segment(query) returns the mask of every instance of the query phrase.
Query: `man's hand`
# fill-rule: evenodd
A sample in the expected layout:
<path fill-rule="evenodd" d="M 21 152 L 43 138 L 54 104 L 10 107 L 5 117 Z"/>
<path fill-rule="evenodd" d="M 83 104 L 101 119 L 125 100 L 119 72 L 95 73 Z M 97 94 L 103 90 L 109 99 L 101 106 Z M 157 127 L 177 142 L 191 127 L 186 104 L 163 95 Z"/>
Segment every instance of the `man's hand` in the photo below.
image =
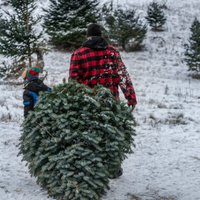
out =
<path fill-rule="evenodd" d="M 132 112 L 134 110 L 136 105 L 129 105 L 129 106 Z"/>

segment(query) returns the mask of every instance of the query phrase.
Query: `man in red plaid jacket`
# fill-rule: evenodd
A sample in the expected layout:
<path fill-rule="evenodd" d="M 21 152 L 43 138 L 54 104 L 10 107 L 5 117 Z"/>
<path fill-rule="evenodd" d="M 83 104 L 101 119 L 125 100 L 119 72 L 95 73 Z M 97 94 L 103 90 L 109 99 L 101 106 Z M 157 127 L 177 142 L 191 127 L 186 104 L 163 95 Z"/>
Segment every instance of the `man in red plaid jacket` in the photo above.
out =
<path fill-rule="evenodd" d="M 118 87 L 119 85 L 124 95 L 128 102 L 128 104 L 134 108 L 137 102 L 135 93 L 134 88 L 129 75 L 125 66 L 121 58 L 120 54 L 113 46 L 109 45 L 106 41 L 101 35 L 101 27 L 97 24 L 90 24 L 88 27 L 87 34 L 88 40 L 83 43 L 81 48 L 77 50 L 72 54 L 71 59 L 69 77 L 76 80 L 80 83 L 85 84 L 91 87 L 97 84 L 100 84 L 110 89 L 111 93 L 113 94 L 116 99 L 119 99 L 119 92 Z"/>

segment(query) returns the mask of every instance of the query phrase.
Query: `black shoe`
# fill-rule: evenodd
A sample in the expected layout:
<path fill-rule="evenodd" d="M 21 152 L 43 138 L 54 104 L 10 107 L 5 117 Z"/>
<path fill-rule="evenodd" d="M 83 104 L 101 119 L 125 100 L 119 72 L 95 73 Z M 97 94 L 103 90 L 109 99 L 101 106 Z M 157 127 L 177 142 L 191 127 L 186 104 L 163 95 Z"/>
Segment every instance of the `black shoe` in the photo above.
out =
<path fill-rule="evenodd" d="M 123 173 L 123 169 L 120 167 L 118 171 L 116 171 L 118 172 L 108 178 L 112 179 L 115 179 L 120 177 Z"/>
<path fill-rule="evenodd" d="M 121 167 L 118 172 L 118 177 L 120 177 L 123 173 L 123 169 Z"/>

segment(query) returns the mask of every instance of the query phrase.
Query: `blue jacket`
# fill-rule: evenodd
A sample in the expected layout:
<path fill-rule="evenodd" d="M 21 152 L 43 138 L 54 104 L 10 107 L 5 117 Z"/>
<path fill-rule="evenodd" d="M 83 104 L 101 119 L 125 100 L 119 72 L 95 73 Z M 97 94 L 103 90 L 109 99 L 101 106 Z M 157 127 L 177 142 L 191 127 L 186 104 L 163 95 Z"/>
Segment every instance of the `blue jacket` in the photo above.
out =
<path fill-rule="evenodd" d="M 51 91 L 51 88 L 50 88 L 43 83 L 43 81 L 38 78 L 34 78 L 28 81 L 24 82 L 23 102 L 24 106 L 24 117 L 28 117 L 27 116 L 29 112 L 29 111 L 33 111 L 38 101 L 39 93 L 41 91 Z"/>

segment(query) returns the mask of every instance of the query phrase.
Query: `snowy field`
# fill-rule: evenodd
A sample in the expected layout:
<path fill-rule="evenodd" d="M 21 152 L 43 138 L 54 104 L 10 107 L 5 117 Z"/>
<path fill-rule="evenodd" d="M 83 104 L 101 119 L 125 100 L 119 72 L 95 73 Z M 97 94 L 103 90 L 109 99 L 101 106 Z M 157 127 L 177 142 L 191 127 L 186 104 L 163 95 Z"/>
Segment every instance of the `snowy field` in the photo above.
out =
<path fill-rule="evenodd" d="M 192 0 L 188 1 L 184 0 L 167 0 L 168 9 L 165 10 L 167 17 L 167 23 L 164 32 L 160 32 L 154 33 L 149 29 L 145 43 L 145 50 L 141 52 L 127 53 L 121 52 L 122 57 L 127 67 L 133 81 L 137 95 L 138 101 L 138 105 L 133 113 L 137 122 L 137 128 L 136 147 L 133 154 L 129 155 L 123 164 L 124 174 L 119 179 L 110 181 L 110 189 L 102 199 L 105 200 L 200 200 L 200 125 L 199 121 L 200 109 L 200 90 L 199 88 L 200 80 L 192 79 L 188 74 L 186 65 L 183 61 L 184 49 L 183 45 L 187 42 L 190 33 L 189 28 L 195 16 L 200 17 L 200 0 Z M 22 93 L 22 86 L 11 86 L 0 84 L 0 128 L 1 132 L 0 143 L 0 200 L 52 200 L 36 183 L 35 179 L 30 176 L 24 162 L 21 162 L 21 157 L 17 157 L 18 151 L 17 145 L 20 134 L 20 125 L 23 120 Z M 44 81 L 47 85 L 52 86 L 61 82 L 63 78 L 67 78 L 69 69 L 70 53 L 51 52 L 45 56 L 46 69 L 49 71 L 48 79 Z M 123 0 L 124 3 L 134 2 L 141 16 L 145 16 L 148 0 L 127 1 Z"/>

